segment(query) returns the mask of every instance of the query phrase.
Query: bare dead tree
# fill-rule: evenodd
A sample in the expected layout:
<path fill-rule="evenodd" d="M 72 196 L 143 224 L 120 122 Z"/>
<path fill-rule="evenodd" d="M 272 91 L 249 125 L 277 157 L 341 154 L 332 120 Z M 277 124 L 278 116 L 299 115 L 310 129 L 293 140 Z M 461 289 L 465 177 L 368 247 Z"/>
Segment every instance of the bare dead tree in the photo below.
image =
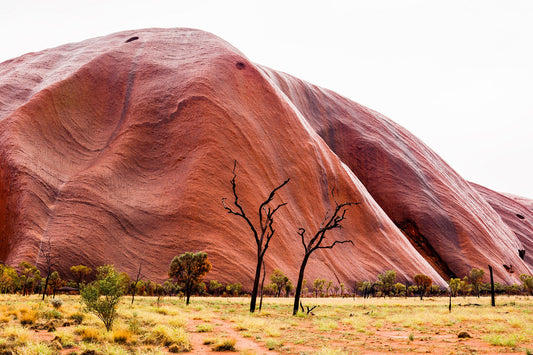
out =
<path fill-rule="evenodd" d="M 131 286 L 132 288 L 132 298 L 131 303 L 133 306 L 135 296 L 136 294 L 138 282 L 141 280 L 142 276 L 141 272 L 142 264 L 139 264 L 139 267 L 137 275 L 135 280 L 132 284 Z"/>
<path fill-rule="evenodd" d="M 250 312 L 254 313 L 256 306 L 256 302 L 258 291 L 262 265 L 265 254 L 269 246 L 270 241 L 275 234 L 275 230 L 273 227 L 274 215 L 281 207 L 287 204 L 283 203 L 278 204 L 274 207 L 270 207 L 270 204 L 273 200 L 277 191 L 279 190 L 289 182 L 289 178 L 272 190 L 269 195 L 259 207 L 258 210 L 259 224 L 258 229 L 252 222 L 240 204 L 236 188 L 236 170 L 237 162 L 235 160 L 233 170 L 233 177 L 231 181 L 233 195 L 234 199 L 233 203 L 234 207 L 231 207 L 226 204 L 226 198 L 222 198 L 222 203 L 225 209 L 231 214 L 241 217 L 246 222 L 253 234 L 257 247 L 257 262 L 253 288 L 251 296 L 250 307 Z"/>
<path fill-rule="evenodd" d="M 44 264 L 45 268 L 46 276 L 44 287 L 42 293 L 42 300 L 44 300 L 47 293 L 47 290 L 51 274 L 52 274 L 53 270 L 56 266 L 55 256 L 53 255 L 53 251 L 51 242 L 51 238 L 49 237 L 43 251 L 41 250 L 44 260 Z"/>
<path fill-rule="evenodd" d="M 293 315 L 297 314 L 300 301 L 300 295 L 305 272 L 305 268 L 310 257 L 313 252 L 319 249 L 332 249 L 335 245 L 340 244 L 349 243 L 353 244 L 352 240 L 336 240 L 332 243 L 327 245 L 322 245 L 326 237 L 327 231 L 342 228 L 341 223 L 345 218 L 345 214 L 348 207 L 360 203 L 346 202 L 339 204 L 336 202 L 335 210 L 331 216 L 327 213 L 321 225 L 313 237 L 307 242 L 305 236 L 306 230 L 303 228 L 299 228 L 298 233 L 300 235 L 302 244 L 305 252 L 300 268 L 298 280 L 295 294 L 295 298 L 293 308 Z"/>
<path fill-rule="evenodd" d="M 304 306 L 300 300 L 300 305 L 302 312 L 306 312 L 306 315 L 310 315 L 308 314 L 314 315 L 314 313 L 312 313 L 313 310 L 319 306 L 317 305 L 311 307 L 309 306 L 305 306 L 307 310 L 304 309 Z"/>
<path fill-rule="evenodd" d="M 260 289 L 260 296 L 259 311 L 263 310 L 262 309 L 263 299 L 264 287 L 264 283 L 266 275 L 266 269 L 265 264 L 263 259 L 262 266 L 263 272 Z"/>

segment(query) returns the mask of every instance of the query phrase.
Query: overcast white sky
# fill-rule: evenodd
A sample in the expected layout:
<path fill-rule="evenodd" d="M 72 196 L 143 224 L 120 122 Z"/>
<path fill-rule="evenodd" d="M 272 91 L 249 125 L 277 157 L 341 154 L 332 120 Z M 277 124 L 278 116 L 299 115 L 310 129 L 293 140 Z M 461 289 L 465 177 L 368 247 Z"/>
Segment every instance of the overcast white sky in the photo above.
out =
<path fill-rule="evenodd" d="M 26 53 L 124 30 L 152 27 L 192 27 L 212 32 L 233 44 L 253 61 L 290 74 L 335 91 L 355 101 L 378 111 L 407 128 L 431 147 L 465 178 L 495 190 L 533 197 L 533 0 L 461 0 L 435 1 L 431 0 L 305 1 L 204 1 L 200 0 L 186 1 L 112 1 L 16 0 L 0 6 L 0 62 Z"/>

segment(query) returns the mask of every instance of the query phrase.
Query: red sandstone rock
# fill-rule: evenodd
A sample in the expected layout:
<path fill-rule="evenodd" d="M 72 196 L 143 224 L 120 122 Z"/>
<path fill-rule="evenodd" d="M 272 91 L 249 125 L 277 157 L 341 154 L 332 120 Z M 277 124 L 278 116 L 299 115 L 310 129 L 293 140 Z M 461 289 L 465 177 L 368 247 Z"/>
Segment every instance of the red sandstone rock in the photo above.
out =
<path fill-rule="evenodd" d="M 220 199 L 231 196 L 231 171 L 234 159 L 238 161 L 237 189 L 246 209 L 254 212 L 272 188 L 290 176 L 291 182 L 281 190 L 277 201 L 289 203 L 279 213 L 275 223 L 276 233 L 266 257 L 267 269 L 280 268 L 295 280 L 303 250 L 296 230 L 302 226 L 312 233 L 334 202 L 331 191 L 334 187 L 336 200 L 362 202 L 348 211 L 343 229 L 329 236 L 353 240 L 356 246 L 344 245 L 315 255 L 308 266 L 305 278 L 338 278 L 351 286 L 354 280 L 374 279 L 377 273 L 394 268 L 402 279 L 410 279 L 416 273 L 425 273 L 442 286 L 449 275 L 463 276 L 471 267 L 494 266 L 497 280 L 516 283 L 521 272 L 530 272 L 528 264 L 518 257 L 518 248 L 530 248 L 523 237 L 518 237 L 477 189 L 468 184 L 423 143 L 386 118 L 336 94 L 250 62 L 235 48 L 210 33 L 187 29 L 152 29 L 123 32 L 30 54 L 0 64 L 0 259 L 13 265 L 25 259 L 43 266 L 42 250 L 50 239 L 54 254 L 60 258 L 60 271 L 68 275 L 69 266 L 82 263 L 93 267 L 107 262 L 133 275 L 141 262 L 147 278 L 165 280 L 171 258 L 186 251 L 207 251 L 214 267 L 207 278 L 250 286 L 255 265 L 255 243 L 245 223 L 224 211 Z M 509 275 L 501 265 L 512 264 L 516 272 Z"/>
<path fill-rule="evenodd" d="M 508 194 L 501 194 L 476 184 L 471 183 L 481 195 L 494 209 L 501 217 L 503 221 L 513 232 L 521 243 L 520 250 L 523 250 L 523 256 L 526 263 L 531 267 L 533 266 L 533 201 L 531 200 Z"/>

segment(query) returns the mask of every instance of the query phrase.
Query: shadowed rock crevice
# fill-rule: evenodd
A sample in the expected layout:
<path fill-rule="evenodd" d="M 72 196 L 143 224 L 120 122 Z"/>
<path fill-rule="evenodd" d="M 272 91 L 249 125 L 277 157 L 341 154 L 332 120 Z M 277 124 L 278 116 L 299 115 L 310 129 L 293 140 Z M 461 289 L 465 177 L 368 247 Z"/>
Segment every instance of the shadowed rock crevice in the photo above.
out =
<path fill-rule="evenodd" d="M 442 277 L 446 280 L 456 276 L 451 270 L 445 262 L 435 250 L 426 238 L 420 232 L 416 224 L 410 220 L 406 220 L 400 223 L 394 222 L 397 226 L 408 239 L 413 246 L 428 262 L 439 274 Z"/>
<path fill-rule="evenodd" d="M 525 249 L 520 249 L 518 250 L 519 254 L 519 257 L 523 260 L 525 259 L 525 255 L 526 251 Z"/>

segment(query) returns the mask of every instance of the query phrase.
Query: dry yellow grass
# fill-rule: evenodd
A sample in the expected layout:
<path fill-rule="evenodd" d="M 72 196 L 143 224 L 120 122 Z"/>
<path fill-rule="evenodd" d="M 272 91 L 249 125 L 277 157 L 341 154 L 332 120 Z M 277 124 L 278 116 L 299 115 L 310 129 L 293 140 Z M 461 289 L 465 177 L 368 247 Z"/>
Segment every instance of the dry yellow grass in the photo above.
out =
<path fill-rule="evenodd" d="M 297 317 L 291 316 L 292 299 L 265 299 L 262 312 L 248 313 L 249 298 L 195 298 L 189 308 L 178 298 L 165 298 L 158 308 L 154 298 L 137 296 L 134 306 L 126 298 L 119 307 L 115 330 L 107 333 L 97 317 L 84 312 L 77 296 L 64 296 L 59 319 L 53 321 L 70 323 L 69 327 L 59 327 L 49 338 L 57 337 L 62 346 L 80 350 L 92 349 L 111 354 L 154 354 L 191 349 L 193 337 L 212 338 L 213 343 L 220 339 L 244 339 L 257 345 L 259 353 L 269 349 L 286 354 L 312 353 L 317 354 L 338 354 L 363 352 L 400 352 L 463 353 L 473 351 L 482 352 L 533 353 L 533 299 L 521 297 L 497 297 L 497 307 L 491 307 L 488 298 L 456 298 L 451 313 L 447 307 L 448 299 L 440 298 L 421 300 L 414 298 L 359 299 L 321 299 L 307 298 L 303 300 L 304 305 L 318 305 L 312 317 L 299 313 Z M 41 302 L 37 296 L 23 297 L 12 295 L 0 295 L 0 348 L 17 353 L 54 353 L 50 340 L 42 341 L 28 326 L 38 326 L 50 321 L 47 316 L 54 309 L 49 301 Z M 461 331 L 467 331 L 472 338 L 459 340 L 456 335 Z M 82 320 L 82 324 L 73 323 L 72 318 Z M 197 347 L 203 342 L 196 340 Z"/>

